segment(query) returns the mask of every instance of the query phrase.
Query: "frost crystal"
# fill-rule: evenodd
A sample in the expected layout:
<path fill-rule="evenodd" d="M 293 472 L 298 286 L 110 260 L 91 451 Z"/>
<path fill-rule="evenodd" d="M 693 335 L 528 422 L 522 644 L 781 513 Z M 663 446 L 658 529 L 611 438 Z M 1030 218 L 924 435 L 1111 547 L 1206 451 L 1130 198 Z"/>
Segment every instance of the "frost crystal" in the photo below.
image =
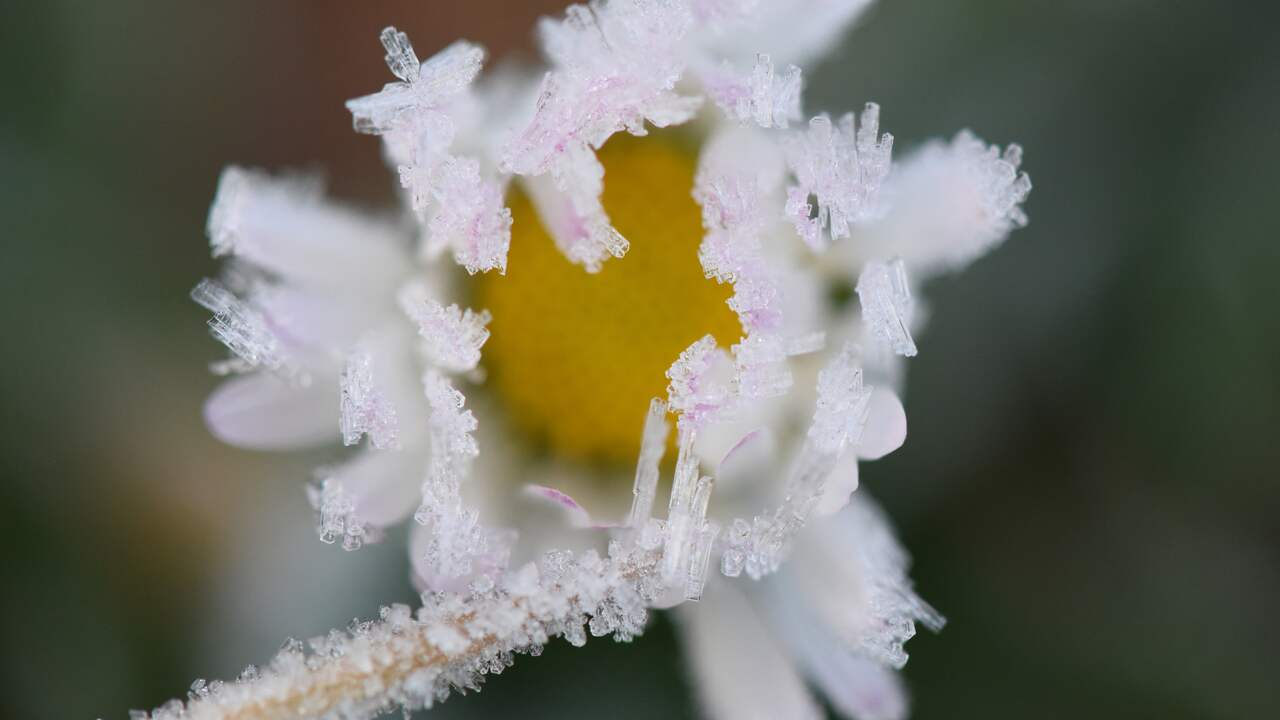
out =
<path fill-rule="evenodd" d="M 867 419 L 872 389 L 863 385 L 863 372 L 856 364 L 856 348 L 847 344 L 840 354 L 819 373 L 817 390 L 818 396 L 815 411 L 808 435 L 817 450 L 825 454 L 838 455 L 851 445 L 857 446 Z"/>
<path fill-rule="evenodd" d="M 387 84 L 380 92 L 348 101 L 356 131 L 384 136 L 391 155 L 397 160 L 401 183 L 410 193 L 412 205 L 425 221 L 428 233 L 426 250 L 432 257 L 450 248 L 456 261 L 472 274 L 494 269 L 505 272 L 510 236 L 511 214 L 503 204 L 503 185 L 482 177 L 478 160 L 454 156 L 450 150 L 457 129 L 452 114 L 479 72 L 484 59 L 484 50 L 468 42 L 457 42 L 420 64 L 405 34 L 388 27 L 380 34 L 389 68 L 401 81 Z"/>
<path fill-rule="evenodd" d="M 666 421 L 667 404 L 658 398 L 653 398 L 645 419 L 633 490 L 633 502 L 628 519 L 627 526 L 635 530 L 641 530 L 651 517 L 659 478 L 659 466 L 665 450 L 666 442 L 670 427 Z"/>
<path fill-rule="evenodd" d="M 680 96 L 673 90 L 685 67 L 680 46 L 693 21 L 685 4 L 679 0 L 598 0 L 587 5 L 570 5 L 563 20 L 544 19 L 539 27 L 543 48 L 553 67 L 544 78 L 533 119 L 505 148 L 502 165 L 506 171 L 529 176 L 551 174 L 562 197 L 550 210 L 540 202 L 540 213 L 572 222 L 546 222 L 569 259 L 594 272 L 607 257 L 626 253 L 626 243 L 611 225 L 600 201 L 604 171 L 594 153 L 612 134 L 624 130 L 635 135 L 646 135 L 645 121 L 662 128 L 690 120 L 701 98 Z"/>
<path fill-rule="evenodd" d="M 991 226 L 992 232 L 1003 236 L 1013 229 L 1027 225 L 1027 217 L 1020 206 L 1031 190 L 1031 182 L 1026 172 L 1019 172 L 1022 156 L 1022 147 L 1016 144 L 1009 144 L 1002 153 L 997 145 L 988 146 L 970 132 L 962 130 L 953 141 L 952 150 L 965 158 L 967 171 L 979 191 L 986 217 Z"/>
<path fill-rule="evenodd" d="M 276 336 L 269 328 L 263 316 L 259 311 L 242 301 L 218 282 L 206 279 L 200 282 L 191 292 L 192 300 L 214 313 L 208 324 L 212 335 L 226 346 L 239 359 L 233 369 L 244 370 L 260 367 L 279 369 L 284 365 Z"/>
<path fill-rule="evenodd" d="M 307 487 L 308 497 L 317 515 L 317 531 L 322 542 L 333 544 L 340 539 L 343 549 L 350 551 L 357 550 L 367 542 L 377 542 L 381 537 L 381 531 L 377 528 L 367 525 L 357 514 L 354 504 L 346 492 L 341 482 L 331 477 L 326 477 Z"/>
<path fill-rule="evenodd" d="M 790 549 L 791 541 L 805 525 L 814 506 L 822 494 L 824 483 L 842 454 L 849 448 L 857 446 L 868 412 L 871 389 L 862 385 L 862 371 L 856 364 L 856 350 L 848 343 L 819 374 L 817 406 L 806 439 L 788 477 L 786 497 L 774 511 L 747 521 L 739 517 L 731 524 L 727 545 L 721 557 L 721 573 L 734 578 L 744 571 L 756 580 L 778 570 Z"/>
<path fill-rule="evenodd" d="M 811 119 L 807 131 L 787 139 L 787 158 L 797 183 L 788 188 L 786 211 L 802 239 L 814 250 L 824 250 L 830 242 L 848 238 L 852 224 L 874 217 L 882 211 L 878 204 L 880 186 L 889 173 L 893 139 L 889 133 L 879 135 L 879 106 L 869 102 L 857 123 L 852 113 L 846 114 L 835 127 L 826 113 Z"/>
<path fill-rule="evenodd" d="M 372 355 L 368 352 L 359 350 L 349 355 L 340 380 L 340 424 L 344 444 L 349 446 L 357 443 L 363 435 L 367 434 L 373 446 L 379 449 L 398 448 L 398 419 L 395 410 L 375 381 Z"/>
<path fill-rule="evenodd" d="M 503 203 L 503 189 L 500 185 L 482 180 L 478 161 L 466 158 L 451 158 L 440 165 L 435 191 L 438 209 L 429 222 L 426 250 L 429 255 L 435 256 L 451 248 L 454 260 L 471 274 L 495 269 L 504 274 L 510 242 L 511 212 Z"/>
<path fill-rule="evenodd" d="M 714 482 L 712 478 L 699 475 L 698 461 L 692 450 L 694 431 L 682 428 L 678 441 L 679 446 L 666 523 L 666 534 L 661 565 L 661 576 L 666 585 L 681 584 L 685 600 L 697 600 L 701 595 L 711 545 L 719 528 L 705 519 Z"/>
<path fill-rule="evenodd" d="M 726 61 L 720 68 L 702 72 L 702 78 L 709 95 L 729 118 L 740 124 L 754 123 L 762 128 L 784 128 L 801 118 L 801 69 L 793 65 L 788 66 L 784 74 L 776 76 L 770 55 L 757 54 L 755 67 L 749 75 L 739 73 Z"/>
<path fill-rule="evenodd" d="M 480 525 L 477 512 L 464 506 L 460 493 L 461 483 L 468 474 L 472 460 L 478 455 L 478 447 L 472 434 L 478 425 L 471 410 L 462 410 L 466 399 L 443 377 L 431 369 L 423 380 L 430 410 L 429 425 L 431 456 L 427 478 L 422 487 L 422 503 L 414 517 L 429 533 L 423 563 L 430 577 L 424 578 L 429 584 L 448 584 L 473 572 L 473 561 L 486 555 L 505 555 L 501 537 Z"/>
<path fill-rule="evenodd" d="M 462 310 L 455 303 L 446 307 L 428 296 L 424 287 L 412 284 L 400 294 L 400 303 L 403 311 L 416 323 L 419 333 L 426 341 L 425 349 L 429 360 L 435 365 L 449 372 L 465 372 L 477 368 L 481 355 L 481 348 L 490 335 L 486 326 L 492 318 L 488 311 L 474 312 L 470 309 Z"/>
<path fill-rule="evenodd" d="M 908 574 L 909 558 L 897 541 L 882 511 L 871 501 L 861 500 L 850 503 L 849 512 L 854 515 L 844 524 L 855 535 L 851 540 L 858 549 L 857 559 L 863 566 L 862 575 L 869 583 L 870 624 L 862 628 L 858 640 L 861 651 L 877 662 L 899 669 L 906 665 L 908 657 L 902 645 L 916 634 L 915 622 L 919 622 L 932 631 L 939 632 L 945 624 L 945 618 L 916 594 Z"/>
<path fill-rule="evenodd" d="M 916 356 L 917 349 L 910 332 L 912 302 L 904 264 L 901 259 L 896 259 L 887 264 L 876 261 L 868 262 L 859 277 L 857 287 L 864 323 L 875 338 L 896 353 L 908 357 Z"/>
<path fill-rule="evenodd" d="M 733 401 L 732 368 L 727 354 L 718 348 L 714 339 L 710 334 L 691 344 L 669 368 L 665 376 L 670 380 L 667 390 L 670 409 L 680 415 L 678 422 L 681 428 L 695 428 L 715 417 L 728 408 Z"/>

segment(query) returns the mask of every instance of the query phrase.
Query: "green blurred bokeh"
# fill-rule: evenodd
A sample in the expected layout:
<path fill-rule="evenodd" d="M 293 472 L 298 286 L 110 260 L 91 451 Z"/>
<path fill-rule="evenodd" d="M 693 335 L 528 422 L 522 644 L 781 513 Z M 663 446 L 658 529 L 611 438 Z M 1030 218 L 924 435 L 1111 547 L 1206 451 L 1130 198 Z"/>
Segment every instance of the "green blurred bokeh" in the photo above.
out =
<path fill-rule="evenodd" d="M 876 99 L 901 150 L 968 126 L 993 143 L 1022 142 L 1035 187 L 1027 207 L 1032 224 L 968 271 L 927 288 L 933 315 L 907 386 L 911 436 L 903 450 L 864 469 L 864 484 L 887 505 L 916 560 L 918 587 L 952 622 L 940 636 L 913 640 L 907 672 L 919 717 L 1257 718 L 1279 715 L 1280 623 L 1273 611 L 1280 599 L 1280 332 L 1280 225 L 1273 197 L 1280 185 L 1280 19 L 1273 3 L 1152 0 L 885 0 L 828 60 L 808 74 L 807 109 L 845 110 Z M 213 270 L 202 228 L 219 169 L 227 163 L 324 169 L 336 194 L 375 205 L 391 202 L 390 180 L 373 140 L 352 134 L 342 101 L 386 81 L 374 34 L 386 23 L 408 30 L 424 56 L 459 35 L 487 44 L 497 55 L 529 53 L 531 20 L 557 2 L 63 2 L 0 5 L 0 324 L 4 345 L 0 390 L 0 560 L 0 717 L 114 717 L 182 694 L 193 677 L 233 677 L 245 663 L 265 660 L 285 636 L 311 636 L 388 602 L 413 600 L 399 538 L 353 555 L 315 541 L 301 483 L 313 458 L 278 458 L 221 447 L 202 428 L 198 409 L 215 381 L 204 368 L 218 354 L 186 292 Z M 446 716 L 691 715 L 692 705 L 671 627 L 662 619 L 634 647 L 598 640 L 579 652 L 559 645 L 443 709 Z"/>

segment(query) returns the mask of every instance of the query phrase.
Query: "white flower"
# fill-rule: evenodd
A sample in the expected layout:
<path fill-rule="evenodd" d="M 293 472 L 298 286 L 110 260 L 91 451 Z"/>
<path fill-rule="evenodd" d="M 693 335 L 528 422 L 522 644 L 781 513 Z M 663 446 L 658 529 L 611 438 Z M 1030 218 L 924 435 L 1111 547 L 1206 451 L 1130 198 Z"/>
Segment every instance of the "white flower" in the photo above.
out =
<path fill-rule="evenodd" d="M 224 173 L 208 221 L 213 252 L 234 260 L 222 285 L 206 280 L 193 295 L 214 313 L 211 329 L 234 355 L 215 369 L 237 374 L 211 396 L 205 411 L 211 431 L 232 444 L 267 449 L 368 441 L 338 466 L 319 470 L 311 491 L 321 539 L 355 549 L 413 515 L 412 560 L 425 605 L 415 621 L 397 608 L 353 637 L 316 648 L 338 660 L 305 661 L 286 647 L 271 676 L 196 697 L 192 709 L 322 694 L 340 716 L 361 716 L 390 705 L 421 706 L 559 635 L 577 644 L 590 632 L 626 639 L 643 630 L 646 608 L 676 606 L 704 709 L 713 717 L 803 717 L 820 715 L 809 682 L 843 715 L 869 719 L 903 717 L 908 704 L 896 674 L 917 621 L 935 630 L 944 622 L 911 588 L 905 555 L 875 504 L 857 494 L 857 463 L 893 452 L 906 438 L 906 416 L 895 392 L 902 358 L 917 354 L 909 279 L 967 263 L 1027 221 L 1019 206 L 1029 190 L 1016 145 L 1001 153 L 964 132 L 949 145 L 929 144 L 901 165 L 892 164 L 893 137 L 880 131 L 878 105 L 833 123 L 824 113 L 801 125 L 801 64 L 825 50 L 868 3 L 857 0 L 600 0 L 539 24 L 548 65 L 543 79 L 482 75 L 483 50 L 461 41 L 420 63 L 406 36 L 390 28 L 381 35 L 395 80 L 380 92 L 348 102 L 357 130 L 380 135 L 417 223 L 381 218 L 324 202 L 315 183 L 232 168 Z M 708 323 L 665 356 L 667 398 L 617 410 L 608 403 L 660 378 L 628 376 L 634 360 L 706 318 Z M 668 188 L 690 153 L 654 137 L 640 154 L 610 137 L 688 123 L 705 118 L 687 137 L 703 145 L 686 187 Z M 633 423 L 637 458 L 629 512 L 618 464 L 583 464 L 581 455 L 620 446 L 611 429 Z M 691 195 L 701 210 L 701 237 L 685 253 L 659 248 Z M 654 517 L 671 413 L 676 415 L 674 476 L 664 518 Z M 822 290 L 831 277 L 856 286 L 862 314 L 828 303 Z M 381 666 L 399 669 L 349 697 L 339 692 L 346 674 Z M 533 247 L 542 227 L 572 268 L 573 277 Z M 568 286 L 594 274 L 590 287 L 618 300 L 607 309 Z M 606 557 L 586 548 L 612 538 Z M 438 260 L 447 250 L 465 275 Z"/>

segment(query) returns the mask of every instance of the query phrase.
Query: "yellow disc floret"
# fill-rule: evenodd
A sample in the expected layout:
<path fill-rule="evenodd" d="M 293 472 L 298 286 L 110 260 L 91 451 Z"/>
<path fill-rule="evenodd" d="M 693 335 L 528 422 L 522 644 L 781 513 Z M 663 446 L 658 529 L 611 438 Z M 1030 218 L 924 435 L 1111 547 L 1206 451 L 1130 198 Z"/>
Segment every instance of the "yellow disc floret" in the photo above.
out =
<path fill-rule="evenodd" d="M 491 336 L 483 352 L 493 388 L 516 426 L 558 456 L 583 461 L 634 462 L 649 398 L 664 395 L 666 370 L 682 350 L 703 335 L 712 334 L 723 347 L 736 342 L 741 332 L 738 320 L 725 303 L 732 289 L 704 277 L 696 254 L 703 234 L 698 206 L 691 197 L 695 159 L 666 138 L 615 136 L 598 154 L 606 170 L 603 204 L 615 227 L 630 241 L 630 250 L 623 258 L 607 260 L 599 273 L 589 274 L 560 254 L 528 198 L 516 187 L 508 198 L 514 221 L 506 276 L 489 273 L 477 278 L 477 305 L 492 311 Z"/>

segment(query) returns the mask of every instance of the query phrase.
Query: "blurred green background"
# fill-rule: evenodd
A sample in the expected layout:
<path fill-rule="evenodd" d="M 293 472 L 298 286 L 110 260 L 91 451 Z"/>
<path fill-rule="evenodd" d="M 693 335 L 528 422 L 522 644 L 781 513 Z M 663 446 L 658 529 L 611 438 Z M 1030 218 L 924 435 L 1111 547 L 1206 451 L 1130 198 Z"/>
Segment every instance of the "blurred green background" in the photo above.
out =
<path fill-rule="evenodd" d="M 806 108 L 842 111 L 876 99 L 901 149 L 968 126 L 993 143 L 1022 142 L 1035 189 L 1027 206 L 1032 224 L 972 269 L 928 288 L 934 314 L 907 386 L 911 436 L 903 450 L 864 469 L 864 484 L 887 505 L 915 559 L 919 590 L 951 619 L 943 634 L 913 640 L 907 673 L 918 717 L 1260 718 L 1280 716 L 1280 380 L 1280 251 L 1275 194 L 1280 186 L 1280 25 L 1275 3 L 1151 0 L 884 0 L 826 62 L 808 73 Z M 219 169 L 227 163 L 323 169 L 337 195 L 380 205 L 391 201 L 390 181 L 373 140 L 352 134 L 342 102 L 387 80 L 375 32 L 392 23 L 409 32 L 423 57 L 459 35 L 484 43 L 497 55 L 531 52 L 531 20 L 558 2 L 62 2 L 0 4 L 0 321 L 4 341 L 0 379 L 0 717 L 108 718 L 182 694 L 194 677 L 227 677 L 269 656 L 285 636 L 311 636 L 390 601 L 413 601 L 399 538 L 353 555 L 316 541 L 302 487 L 310 462 L 224 448 L 202 429 L 199 406 L 216 381 L 204 368 L 219 353 L 187 291 L 213 269 L 202 228 Z M 494 680 L 481 695 L 449 701 L 442 716 L 686 716 L 693 712 L 673 634 L 663 618 L 633 647 L 596 639 L 580 652 L 557 645 Z"/>

